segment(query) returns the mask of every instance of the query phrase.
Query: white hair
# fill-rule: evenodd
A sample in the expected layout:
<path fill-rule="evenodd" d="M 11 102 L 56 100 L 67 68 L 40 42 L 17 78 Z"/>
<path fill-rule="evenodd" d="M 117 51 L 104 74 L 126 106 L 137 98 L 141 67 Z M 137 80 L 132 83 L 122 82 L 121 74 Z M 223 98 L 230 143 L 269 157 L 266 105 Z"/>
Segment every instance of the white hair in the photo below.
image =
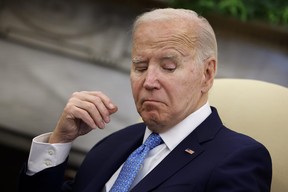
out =
<path fill-rule="evenodd" d="M 194 35 L 196 35 L 195 50 L 195 63 L 203 63 L 204 60 L 210 57 L 215 57 L 217 63 L 217 43 L 214 31 L 208 21 L 204 17 L 200 16 L 193 10 L 182 9 L 166 8 L 162 9 L 155 9 L 151 11 L 144 13 L 136 18 L 133 27 L 133 35 L 139 24 L 147 22 L 160 21 L 166 20 L 181 19 L 185 20 L 185 22 L 191 22 L 192 25 L 187 25 L 188 31 L 192 31 Z M 193 36 L 191 40 L 195 42 L 195 36 Z M 193 26 L 197 26 L 190 29 L 189 26 Z"/>

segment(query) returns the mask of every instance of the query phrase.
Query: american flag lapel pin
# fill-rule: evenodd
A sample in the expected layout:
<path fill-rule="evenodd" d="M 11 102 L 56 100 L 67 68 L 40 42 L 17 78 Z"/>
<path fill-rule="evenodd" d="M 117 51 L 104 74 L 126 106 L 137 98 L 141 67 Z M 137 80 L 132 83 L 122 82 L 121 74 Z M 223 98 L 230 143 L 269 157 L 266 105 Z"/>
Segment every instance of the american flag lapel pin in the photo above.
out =
<path fill-rule="evenodd" d="M 194 153 L 194 151 L 189 148 L 185 149 L 185 152 L 189 153 L 190 155 Z"/>

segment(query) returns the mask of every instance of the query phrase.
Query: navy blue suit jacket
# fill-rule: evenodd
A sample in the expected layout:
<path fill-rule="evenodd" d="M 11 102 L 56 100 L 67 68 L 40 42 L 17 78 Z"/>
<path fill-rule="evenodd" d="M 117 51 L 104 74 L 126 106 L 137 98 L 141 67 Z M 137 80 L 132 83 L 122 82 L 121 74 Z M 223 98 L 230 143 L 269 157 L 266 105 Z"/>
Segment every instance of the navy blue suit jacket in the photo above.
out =
<path fill-rule="evenodd" d="M 166 192 L 255 192 L 266 192 L 270 191 L 272 172 L 271 158 L 268 151 L 263 145 L 251 138 L 242 134 L 237 133 L 225 127 L 222 123 L 216 109 L 212 107 L 212 114 L 176 147 L 163 161 L 132 189 L 133 192 L 145 192 L 149 191 Z M 74 181 L 63 183 L 63 176 L 67 162 L 55 167 L 47 169 L 32 176 L 25 175 L 26 168 L 23 169 L 19 178 L 19 191 L 28 192 L 49 192 L 67 191 L 84 192 L 100 192 L 103 188 L 105 184 L 126 159 L 132 151 L 141 145 L 145 130 L 145 124 L 139 123 L 128 127 L 112 134 L 95 145 L 89 152 L 79 169 Z M 184 151 L 188 148 L 194 150 L 193 155 Z"/>

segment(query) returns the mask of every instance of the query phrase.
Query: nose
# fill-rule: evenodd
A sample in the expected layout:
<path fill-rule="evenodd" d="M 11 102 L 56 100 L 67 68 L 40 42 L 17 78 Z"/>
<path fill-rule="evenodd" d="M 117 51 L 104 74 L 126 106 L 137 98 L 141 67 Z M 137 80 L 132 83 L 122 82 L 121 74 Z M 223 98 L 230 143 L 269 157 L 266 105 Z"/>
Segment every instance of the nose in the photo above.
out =
<path fill-rule="evenodd" d="M 159 75 L 159 74 L 155 68 L 149 67 L 148 68 L 146 72 L 144 81 L 143 86 L 145 89 L 149 90 L 158 89 L 160 88 Z"/>

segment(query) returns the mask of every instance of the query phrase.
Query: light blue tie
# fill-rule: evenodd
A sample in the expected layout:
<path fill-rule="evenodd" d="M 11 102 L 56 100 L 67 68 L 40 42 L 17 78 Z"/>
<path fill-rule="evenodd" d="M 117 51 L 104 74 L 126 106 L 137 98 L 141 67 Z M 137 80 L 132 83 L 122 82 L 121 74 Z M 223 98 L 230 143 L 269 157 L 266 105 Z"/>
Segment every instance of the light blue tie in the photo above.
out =
<path fill-rule="evenodd" d="M 143 144 L 132 153 L 130 155 L 126 161 L 125 162 L 119 174 L 119 175 L 111 189 L 110 192 L 128 192 L 144 160 L 149 151 L 163 142 L 160 136 L 156 133 L 152 133 Z"/>

